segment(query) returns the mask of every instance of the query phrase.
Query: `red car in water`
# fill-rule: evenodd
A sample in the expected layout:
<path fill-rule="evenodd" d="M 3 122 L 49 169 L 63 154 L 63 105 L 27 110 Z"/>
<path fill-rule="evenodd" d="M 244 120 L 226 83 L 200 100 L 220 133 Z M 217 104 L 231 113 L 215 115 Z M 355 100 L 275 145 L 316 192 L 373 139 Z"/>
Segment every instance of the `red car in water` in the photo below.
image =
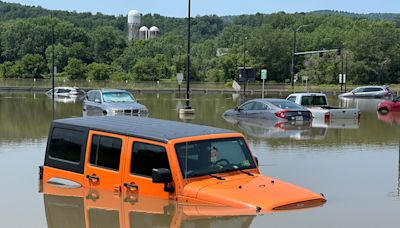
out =
<path fill-rule="evenodd" d="M 393 100 L 389 101 L 384 101 L 378 104 L 377 110 L 382 113 L 386 113 L 390 111 L 396 112 L 400 112 L 400 95 L 399 97 L 395 97 Z"/>

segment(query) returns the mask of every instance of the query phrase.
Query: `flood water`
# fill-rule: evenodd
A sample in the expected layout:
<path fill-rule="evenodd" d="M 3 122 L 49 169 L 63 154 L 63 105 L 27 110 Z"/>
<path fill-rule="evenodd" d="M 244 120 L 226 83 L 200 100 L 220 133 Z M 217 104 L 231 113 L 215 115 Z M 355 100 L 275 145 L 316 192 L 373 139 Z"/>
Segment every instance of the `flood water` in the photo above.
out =
<path fill-rule="evenodd" d="M 245 134 L 253 153 L 259 158 L 261 173 L 325 194 L 328 201 L 324 206 L 310 209 L 253 216 L 211 217 L 191 217 L 181 211 L 175 202 L 152 203 L 152 199 L 140 198 L 133 200 L 121 199 L 115 196 L 101 195 L 100 199 L 91 197 L 85 192 L 70 194 L 46 194 L 40 191 L 38 176 L 38 166 L 42 165 L 49 126 L 52 118 L 52 100 L 43 94 L 21 93 L 18 94 L 0 94 L 0 177 L 1 181 L 0 196 L 0 227 L 167 227 L 171 226 L 194 227 L 371 227 L 394 227 L 400 225 L 400 158 L 400 115 L 389 114 L 381 117 L 376 112 L 376 106 L 380 100 L 348 100 L 340 101 L 334 97 L 330 98 L 331 104 L 359 108 L 362 112 L 360 122 L 352 121 L 338 121 L 330 125 L 322 124 L 315 124 L 311 127 L 280 128 L 261 121 L 225 120 L 220 115 L 227 109 L 236 106 L 240 101 L 229 95 L 213 94 L 215 95 L 196 94 L 192 95 L 191 105 L 196 109 L 195 119 L 186 121 L 240 131 Z M 178 100 L 176 94 L 137 94 L 136 97 L 150 109 L 150 117 L 174 120 L 179 120 L 177 109 L 185 106 L 184 101 Z M 55 106 L 56 118 L 75 117 L 82 116 L 82 102 L 60 99 Z"/>

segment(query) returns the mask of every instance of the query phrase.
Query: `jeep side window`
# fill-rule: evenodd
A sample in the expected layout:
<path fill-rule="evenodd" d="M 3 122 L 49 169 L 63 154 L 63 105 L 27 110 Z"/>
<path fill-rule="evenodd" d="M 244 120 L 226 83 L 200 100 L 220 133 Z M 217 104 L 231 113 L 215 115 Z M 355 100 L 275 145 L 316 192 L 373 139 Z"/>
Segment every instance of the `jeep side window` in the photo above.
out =
<path fill-rule="evenodd" d="M 90 164 L 100 167 L 119 171 L 121 153 L 122 145 L 122 140 L 118 138 L 109 137 L 107 136 L 93 135 L 92 139 L 90 155 Z"/>
<path fill-rule="evenodd" d="M 68 129 L 60 128 L 54 128 L 52 133 L 49 150 L 49 154 L 50 158 L 54 158 L 63 160 L 76 163 L 80 162 L 81 155 L 83 142 L 84 137 L 83 132 Z"/>
<path fill-rule="evenodd" d="M 133 145 L 131 160 L 131 167 L 130 171 L 132 174 L 143 175 L 141 176 L 151 177 L 153 168 L 165 168 L 170 169 L 169 163 L 166 150 L 164 147 L 160 146 L 143 143 L 139 142 L 135 142 Z"/>

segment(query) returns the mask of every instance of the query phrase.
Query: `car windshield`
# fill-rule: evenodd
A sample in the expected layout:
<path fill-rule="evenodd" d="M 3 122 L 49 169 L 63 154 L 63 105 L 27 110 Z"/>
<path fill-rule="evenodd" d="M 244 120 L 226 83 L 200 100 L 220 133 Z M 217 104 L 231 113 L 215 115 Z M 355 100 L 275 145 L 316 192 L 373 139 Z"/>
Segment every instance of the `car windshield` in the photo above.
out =
<path fill-rule="evenodd" d="M 127 92 L 106 92 L 108 93 L 103 93 L 103 98 L 104 102 L 135 102 L 133 95 Z"/>
<path fill-rule="evenodd" d="M 301 104 L 306 106 L 311 105 L 318 106 L 322 106 L 327 105 L 327 104 L 325 96 L 303 96 L 301 100 Z"/>
<path fill-rule="evenodd" d="M 303 107 L 296 104 L 292 102 L 288 101 L 274 101 L 270 102 L 270 103 L 279 108 L 284 109 L 290 109 L 288 110 L 297 109 L 304 109 Z"/>
<path fill-rule="evenodd" d="M 181 143 L 175 145 L 175 148 L 183 177 L 188 178 L 232 171 L 237 170 L 251 169 L 256 167 L 247 145 L 242 138 L 226 138 L 224 139 L 215 139 Z"/>

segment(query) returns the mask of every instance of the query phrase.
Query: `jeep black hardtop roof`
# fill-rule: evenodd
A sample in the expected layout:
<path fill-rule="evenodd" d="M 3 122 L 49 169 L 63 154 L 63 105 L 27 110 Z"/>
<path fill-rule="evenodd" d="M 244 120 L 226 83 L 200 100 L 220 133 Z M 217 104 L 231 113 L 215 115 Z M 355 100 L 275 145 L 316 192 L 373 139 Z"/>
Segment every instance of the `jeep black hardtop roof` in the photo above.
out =
<path fill-rule="evenodd" d="M 141 138 L 167 143 L 169 140 L 187 137 L 206 135 L 213 134 L 235 133 L 234 131 L 206 126 L 159 119 L 141 117 L 121 116 L 99 116 L 95 117 L 84 117 L 53 120 L 53 126 L 62 125 L 67 125 L 81 127 L 92 130 L 96 130 Z"/>

